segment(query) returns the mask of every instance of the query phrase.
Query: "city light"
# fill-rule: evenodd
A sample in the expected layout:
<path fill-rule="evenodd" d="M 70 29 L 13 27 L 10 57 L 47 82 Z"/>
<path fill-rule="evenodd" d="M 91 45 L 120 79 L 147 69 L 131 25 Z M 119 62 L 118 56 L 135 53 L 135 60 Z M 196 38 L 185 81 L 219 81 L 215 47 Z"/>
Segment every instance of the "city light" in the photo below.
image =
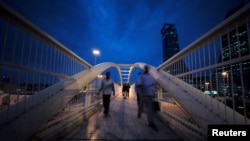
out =
<path fill-rule="evenodd" d="M 96 56 L 100 54 L 100 51 L 96 49 L 94 49 L 93 52 L 94 55 Z"/>
<path fill-rule="evenodd" d="M 208 88 L 209 82 L 205 82 L 205 91 L 208 91 Z"/>
<path fill-rule="evenodd" d="M 99 54 L 100 56 L 100 51 L 97 49 L 95 49 L 91 52 L 93 52 L 95 59 L 94 65 L 96 65 L 96 58 Z"/>
<path fill-rule="evenodd" d="M 227 76 L 228 74 L 228 73 L 224 71 L 225 72 L 222 72 L 223 77 L 224 76 Z"/>

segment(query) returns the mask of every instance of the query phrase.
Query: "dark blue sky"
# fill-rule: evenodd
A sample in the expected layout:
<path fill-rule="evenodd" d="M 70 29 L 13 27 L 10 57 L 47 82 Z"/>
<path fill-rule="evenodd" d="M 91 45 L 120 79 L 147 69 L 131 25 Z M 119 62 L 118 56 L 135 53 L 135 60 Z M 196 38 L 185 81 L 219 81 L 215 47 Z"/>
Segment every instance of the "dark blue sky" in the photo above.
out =
<path fill-rule="evenodd" d="M 94 66 L 94 57 L 92 53 L 92 49 L 96 48 L 101 51 L 101 55 L 97 57 L 97 63 L 105 62 L 124 63 L 128 63 L 143 62 L 148 63 L 156 67 L 162 63 L 162 46 L 160 30 L 164 23 L 172 23 L 176 26 L 179 38 L 179 43 L 180 49 L 184 48 L 202 35 L 207 32 L 221 22 L 225 17 L 226 11 L 240 4 L 241 0 L 2 0 L 8 5 L 43 30 L 81 57 Z"/>

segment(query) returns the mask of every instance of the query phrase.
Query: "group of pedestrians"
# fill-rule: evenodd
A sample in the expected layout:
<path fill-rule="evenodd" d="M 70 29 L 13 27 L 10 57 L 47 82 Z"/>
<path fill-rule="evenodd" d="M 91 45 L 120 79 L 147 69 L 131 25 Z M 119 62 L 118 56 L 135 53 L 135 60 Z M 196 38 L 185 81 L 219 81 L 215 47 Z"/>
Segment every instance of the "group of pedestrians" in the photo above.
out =
<path fill-rule="evenodd" d="M 138 112 L 137 114 L 138 118 L 141 118 L 142 113 L 145 112 L 147 117 L 148 125 L 150 127 L 156 131 L 158 131 L 158 129 L 155 124 L 154 119 L 154 113 L 155 115 L 154 107 L 154 103 L 156 84 L 157 84 L 153 77 L 150 74 L 150 68 L 147 64 L 144 67 L 144 72 L 142 73 L 138 73 L 138 78 L 136 82 L 135 83 L 135 89 L 137 97 Z M 104 114 L 108 116 L 109 111 L 110 99 L 111 95 L 115 95 L 114 83 L 110 77 L 110 72 L 107 72 L 106 75 L 105 79 L 102 80 L 100 85 L 99 92 L 101 92 L 102 90 L 103 98 Z M 130 86 L 122 90 L 128 92 Z"/>

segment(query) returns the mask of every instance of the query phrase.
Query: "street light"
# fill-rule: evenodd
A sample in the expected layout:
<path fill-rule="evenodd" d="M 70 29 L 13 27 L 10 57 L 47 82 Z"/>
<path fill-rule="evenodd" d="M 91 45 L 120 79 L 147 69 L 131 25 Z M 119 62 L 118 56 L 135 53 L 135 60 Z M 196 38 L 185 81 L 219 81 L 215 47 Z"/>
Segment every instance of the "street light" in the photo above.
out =
<path fill-rule="evenodd" d="M 228 85 L 228 73 L 224 71 L 222 73 L 224 86 L 224 92 L 225 94 L 227 90 L 226 85 L 227 83 Z M 226 83 L 224 78 L 224 77 L 226 77 Z"/>
<path fill-rule="evenodd" d="M 95 60 L 94 65 L 96 65 L 96 58 L 100 53 L 101 52 L 97 49 L 93 49 L 92 53 L 93 53 Z M 94 83 L 94 88 L 97 89 L 97 78 L 95 78 Z"/>
<path fill-rule="evenodd" d="M 209 82 L 205 82 L 205 91 L 208 91 L 208 88 Z"/>
<path fill-rule="evenodd" d="M 223 79 L 224 87 L 223 92 L 224 90 L 224 101 L 225 109 L 224 107 L 225 113 L 226 114 L 226 104 L 227 106 L 226 99 L 226 92 L 227 90 L 225 86 L 225 78 L 223 77 L 226 77 L 228 83 L 228 73 L 225 71 L 222 72 Z M 225 115 L 225 116 L 226 116 L 227 115 Z"/>
<path fill-rule="evenodd" d="M 228 76 L 228 73 L 224 71 L 225 72 L 222 72 L 223 77 L 224 76 Z"/>
<path fill-rule="evenodd" d="M 94 49 L 93 52 L 95 59 L 94 65 L 96 65 L 96 58 L 100 53 L 101 52 L 97 49 Z"/>
<path fill-rule="evenodd" d="M 223 86 L 224 84 L 223 88 L 224 98 L 224 103 L 226 106 L 226 91 L 227 91 L 225 82 L 225 78 L 224 78 L 225 76 L 228 82 L 228 73 L 224 71 L 221 73 L 223 77 Z"/>

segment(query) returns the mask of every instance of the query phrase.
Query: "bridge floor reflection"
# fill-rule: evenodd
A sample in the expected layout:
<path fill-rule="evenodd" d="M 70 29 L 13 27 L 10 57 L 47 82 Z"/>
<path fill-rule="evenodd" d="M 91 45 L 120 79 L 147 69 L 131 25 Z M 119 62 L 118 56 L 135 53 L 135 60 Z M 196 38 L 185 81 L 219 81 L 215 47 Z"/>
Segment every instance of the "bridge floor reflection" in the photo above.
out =
<path fill-rule="evenodd" d="M 131 93 L 129 99 L 125 99 L 120 95 L 119 95 L 111 101 L 110 107 L 110 111 L 109 116 L 105 117 L 102 110 L 101 110 L 83 123 L 79 128 L 72 132 L 67 136 L 60 141 L 89 140 L 172 140 L 170 141 L 177 140 L 182 140 L 170 127 L 157 118 L 155 120 L 156 125 L 160 131 L 155 131 L 149 127 L 148 128 L 146 114 L 142 114 L 142 116 L 139 120 L 137 117 L 137 108 L 136 97 Z"/>

